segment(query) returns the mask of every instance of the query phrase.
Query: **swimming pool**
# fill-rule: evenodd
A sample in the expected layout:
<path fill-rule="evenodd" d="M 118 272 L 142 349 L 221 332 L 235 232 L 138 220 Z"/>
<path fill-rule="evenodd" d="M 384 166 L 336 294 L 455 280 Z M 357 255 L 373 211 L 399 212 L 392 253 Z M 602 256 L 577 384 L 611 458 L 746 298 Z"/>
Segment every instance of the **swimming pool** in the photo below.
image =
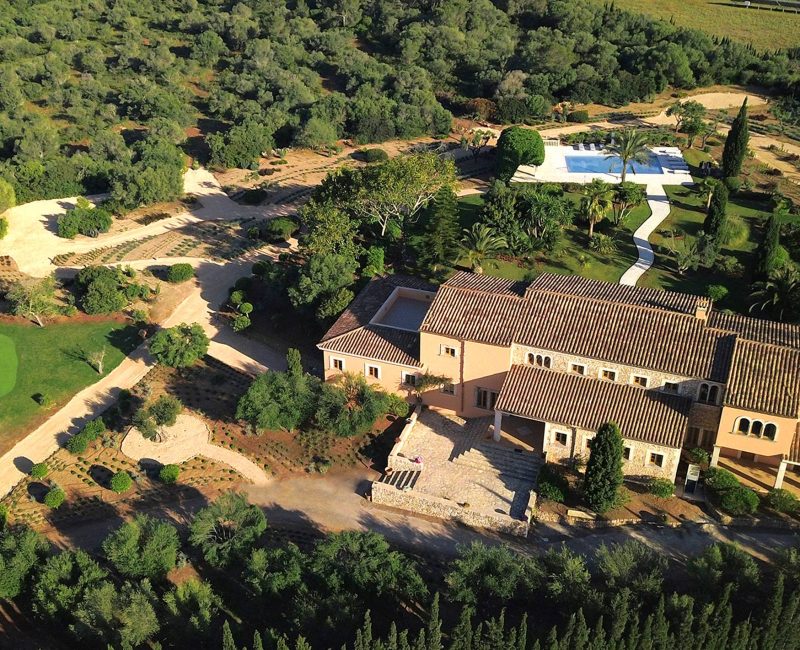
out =
<path fill-rule="evenodd" d="M 607 158 L 602 155 L 566 155 L 565 158 L 568 171 L 576 173 L 619 173 L 622 167 L 620 158 Z M 663 174 L 663 170 L 658 161 L 657 157 L 651 155 L 647 163 L 628 162 L 628 171 L 637 174 Z"/>

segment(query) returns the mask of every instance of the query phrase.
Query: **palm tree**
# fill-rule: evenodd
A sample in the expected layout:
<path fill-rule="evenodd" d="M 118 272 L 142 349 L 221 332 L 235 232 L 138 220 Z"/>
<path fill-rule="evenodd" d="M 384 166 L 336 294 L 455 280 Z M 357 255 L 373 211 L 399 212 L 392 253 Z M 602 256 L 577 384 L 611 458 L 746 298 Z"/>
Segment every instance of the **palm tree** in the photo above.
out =
<path fill-rule="evenodd" d="M 650 157 L 650 152 L 646 144 L 645 137 L 641 131 L 634 129 L 626 129 L 621 132 L 619 139 L 614 141 L 606 147 L 608 153 L 606 158 L 618 158 L 622 161 L 622 166 L 620 182 L 625 183 L 628 164 L 632 162 L 647 163 Z"/>
<path fill-rule="evenodd" d="M 778 321 L 795 320 L 798 307 L 800 303 L 800 279 L 795 269 L 788 265 L 774 272 L 767 281 L 754 283 L 754 290 L 750 296 L 756 300 L 750 308 L 751 312 L 756 310 L 769 312 L 776 317 Z"/>
<path fill-rule="evenodd" d="M 501 252 L 507 248 L 507 243 L 504 237 L 495 233 L 493 229 L 482 223 L 475 223 L 471 229 L 464 229 L 460 246 L 463 256 L 468 262 L 473 271 L 480 275 L 483 271 L 482 265 L 485 261 L 495 258 Z"/>
<path fill-rule="evenodd" d="M 582 208 L 586 215 L 589 225 L 588 233 L 590 238 L 593 236 L 595 224 L 602 220 L 612 208 L 612 190 L 611 185 L 599 179 L 595 179 L 588 184 L 584 186 L 584 198 L 582 202 Z"/>

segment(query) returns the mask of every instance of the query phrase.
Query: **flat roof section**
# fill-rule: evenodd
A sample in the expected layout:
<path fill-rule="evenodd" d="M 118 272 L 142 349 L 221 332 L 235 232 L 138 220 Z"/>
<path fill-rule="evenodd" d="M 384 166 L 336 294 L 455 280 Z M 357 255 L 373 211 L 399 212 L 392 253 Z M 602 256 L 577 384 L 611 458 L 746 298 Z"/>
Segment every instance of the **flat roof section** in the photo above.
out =
<path fill-rule="evenodd" d="M 405 296 L 398 296 L 376 323 L 382 325 L 410 331 L 418 331 L 424 319 L 431 304 L 431 300 L 423 300 Z"/>

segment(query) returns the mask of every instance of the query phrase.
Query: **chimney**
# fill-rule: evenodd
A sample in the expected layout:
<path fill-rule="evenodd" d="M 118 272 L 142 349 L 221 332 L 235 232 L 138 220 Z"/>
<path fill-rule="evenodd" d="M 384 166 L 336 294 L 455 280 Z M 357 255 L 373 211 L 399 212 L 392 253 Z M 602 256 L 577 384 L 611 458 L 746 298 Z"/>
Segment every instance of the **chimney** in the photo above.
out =
<path fill-rule="evenodd" d="M 711 309 L 711 302 L 709 298 L 703 297 L 698 297 L 696 303 L 696 309 L 695 314 L 696 318 L 706 321 L 708 317 L 709 313 Z"/>

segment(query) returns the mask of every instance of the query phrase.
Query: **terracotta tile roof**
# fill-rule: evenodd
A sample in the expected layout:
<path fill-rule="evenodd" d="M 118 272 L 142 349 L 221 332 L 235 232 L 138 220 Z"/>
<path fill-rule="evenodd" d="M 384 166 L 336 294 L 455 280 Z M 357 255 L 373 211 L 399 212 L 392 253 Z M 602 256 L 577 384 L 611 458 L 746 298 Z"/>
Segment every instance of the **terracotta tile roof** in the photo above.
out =
<path fill-rule="evenodd" d="M 528 285 L 528 282 L 510 280 L 479 274 L 463 272 L 457 272 L 441 286 L 487 292 L 494 294 L 517 296 L 523 296 Z"/>
<path fill-rule="evenodd" d="M 465 289 L 445 284 L 439 290 L 419 331 L 508 347 L 513 342 L 533 347 L 686 376 L 724 382 L 728 373 L 733 337 L 724 332 L 708 330 L 702 320 L 680 312 L 577 295 L 540 290 L 527 291 L 527 298 Z"/>
<path fill-rule="evenodd" d="M 602 300 L 611 302 L 650 307 L 683 313 L 695 316 L 699 296 L 683 293 L 646 288 L 628 286 L 588 279 L 580 276 L 542 273 L 528 287 L 526 296 L 535 291 L 546 291 Z"/>
<path fill-rule="evenodd" d="M 326 340 L 318 345 L 319 349 L 412 367 L 421 367 L 419 356 L 419 333 L 387 327 L 369 325 L 343 334 L 335 338 Z"/>
<path fill-rule="evenodd" d="M 497 410 L 541 421 L 595 431 L 605 422 L 612 421 L 619 426 L 625 438 L 676 448 L 682 447 L 692 401 L 686 398 L 661 392 L 528 366 L 514 365 L 507 375 L 496 404 Z"/>
<path fill-rule="evenodd" d="M 796 348 L 800 349 L 800 325 L 796 325 L 749 317 L 737 314 L 712 311 L 709 317 L 708 326 L 712 328 L 736 333 L 739 337 L 753 341 Z"/>
<path fill-rule="evenodd" d="M 773 415 L 796 418 L 800 412 L 800 350 L 785 348 L 741 339 L 737 339 L 733 354 L 732 367 L 725 395 L 725 404 L 731 406 Z"/>
<path fill-rule="evenodd" d="M 405 287 L 429 291 L 435 291 L 435 286 L 418 278 L 402 275 L 389 275 L 371 280 L 333 324 L 322 338 L 323 342 L 369 324 L 370 321 L 387 299 L 397 287 Z"/>

